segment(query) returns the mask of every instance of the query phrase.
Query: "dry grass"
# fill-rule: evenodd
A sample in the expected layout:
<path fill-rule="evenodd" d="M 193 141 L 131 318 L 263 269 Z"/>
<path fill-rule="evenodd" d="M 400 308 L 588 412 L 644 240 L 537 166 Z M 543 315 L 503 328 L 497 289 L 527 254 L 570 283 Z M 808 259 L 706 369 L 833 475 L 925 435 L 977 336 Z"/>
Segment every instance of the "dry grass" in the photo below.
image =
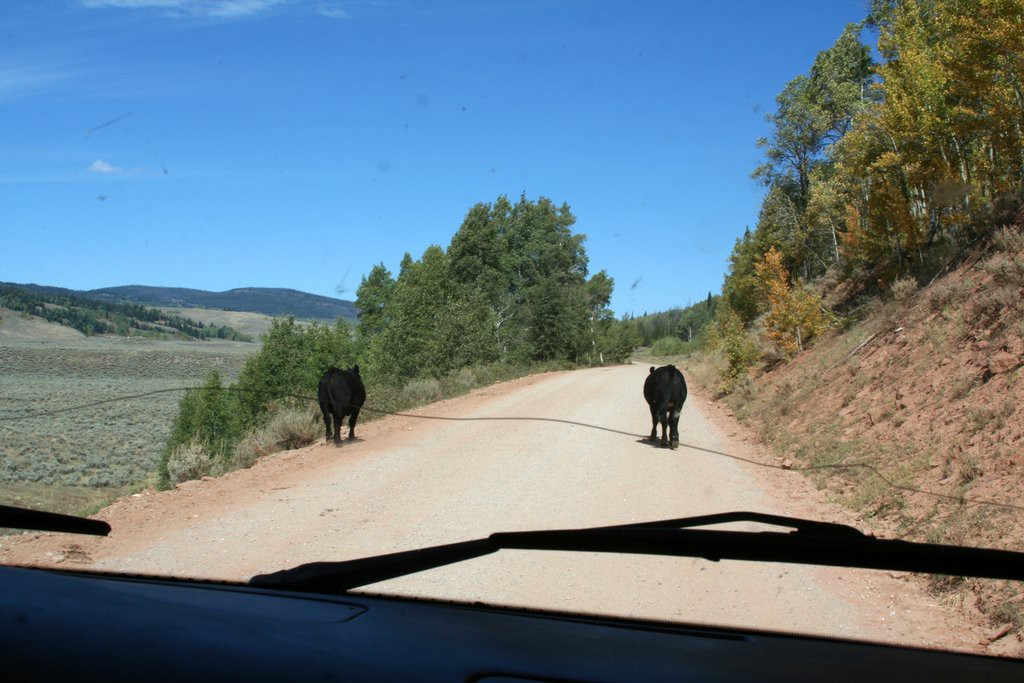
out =
<path fill-rule="evenodd" d="M 257 313 L 186 307 L 159 307 L 159 310 L 197 321 L 209 326 L 228 326 L 242 333 L 249 335 L 255 340 L 259 340 L 260 336 L 270 331 L 273 316 Z"/>
<path fill-rule="evenodd" d="M 285 408 L 277 411 L 265 426 L 245 435 L 232 452 L 223 456 L 216 467 L 212 469 L 212 474 L 217 475 L 236 470 L 251 467 L 261 458 L 274 453 L 303 447 L 315 442 L 321 437 L 323 426 L 319 413 L 312 409 L 292 408 Z"/>
<path fill-rule="evenodd" d="M 85 335 L 75 329 L 18 311 L 6 308 L 0 306 L 0 341 L 6 342 L 19 341 L 47 342 L 85 339 Z"/>
<path fill-rule="evenodd" d="M 992 237 L 993 246 L 998 250 L 1018 254 L 1024 253 L 1024 234 L 1019 227 L 1009 226 L 1005 226 L 996 230 Z"/>

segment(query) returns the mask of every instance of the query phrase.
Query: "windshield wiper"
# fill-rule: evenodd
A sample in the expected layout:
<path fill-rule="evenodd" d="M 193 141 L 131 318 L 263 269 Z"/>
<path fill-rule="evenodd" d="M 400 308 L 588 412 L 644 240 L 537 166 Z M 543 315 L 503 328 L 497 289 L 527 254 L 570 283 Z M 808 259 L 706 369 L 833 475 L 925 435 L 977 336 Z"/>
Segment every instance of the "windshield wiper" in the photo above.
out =
<path fill-rule="evenodd" d="M 110 525 L 104 521 L 24 508 L 0 505 L 0 528 L 47 531 L 105 536 L 111 531 Z"/>
<path fill-rule="evenodd" d="M 518 549 L 601 552 L 696 557 L 714 561 L 725 559 L 867 568 L 989 578 L 1024 580 L 1024 553 L 1009 551 L 929 544 L 875 538 L 845 525 L 750 512 L 732 512 L 645 523 L 582 529 L 496 533 L 485 538 L 347 561 L 311 563 L 249 579 L 250 586 L 312 592 L 335 593 L 487 555 L 502 549 Z M 689 529 L 690 527 L 739 521 L 756 522 L 796 529 L 788 533 Z"/>

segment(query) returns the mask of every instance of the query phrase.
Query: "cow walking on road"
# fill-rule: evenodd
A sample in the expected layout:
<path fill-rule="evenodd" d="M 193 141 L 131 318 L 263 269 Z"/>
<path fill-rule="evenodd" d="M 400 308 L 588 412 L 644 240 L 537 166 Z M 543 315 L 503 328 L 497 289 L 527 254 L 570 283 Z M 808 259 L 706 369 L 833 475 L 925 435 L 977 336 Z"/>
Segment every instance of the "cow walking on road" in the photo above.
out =
<path fill-rule="evenodd" d="M 644 384 L 643 394 L 651 410 L 652 423 L 651 442 L 657 439 L 657 426 L 661 424 L 661 436 L 660 443 L 662 447 L 669 446 L 672 450 L 677 447 L 679 440 L 678 424 L 680 413 L 687 396 L 687 386 L 682 374 L 673 364 L 657 368 L 651 367 Z"/>
<path fill-rule="evenodd" d="M 361 379 L 358 364 L 345 371 L 334 367 L 329 368 L 320 379 L 318 387 L 318 400 L 326 428 L 326 440 L 332 439 L 332 416 L 334 421 L 333 430 L 333 441 L 335 445 L 341 445 L 340 430 L 343 419 L 349 415 L 349 429 L 348 440 L 355 439 L 354 430 L 359 412 L 365 402 L 366 396 L 365 388 Z"/>

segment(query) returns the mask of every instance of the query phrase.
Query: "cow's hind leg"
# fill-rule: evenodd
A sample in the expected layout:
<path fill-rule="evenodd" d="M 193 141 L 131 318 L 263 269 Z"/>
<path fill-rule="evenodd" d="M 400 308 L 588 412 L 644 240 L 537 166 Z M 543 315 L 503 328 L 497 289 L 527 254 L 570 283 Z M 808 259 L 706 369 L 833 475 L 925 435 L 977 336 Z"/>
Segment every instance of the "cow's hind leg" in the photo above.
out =
<path fill-rule="evenodd" d="M 649 439 L 652 442 L 657 440 L 657 429 L 659 422 L 658 411 L 655 405 L 651 405 L 650 407 L 652 422 L 652 427 Z"/>
<path fill-rule="evenodd" d="M 355 439 L 354 429 L 357 421 L 358 415 L 360 411 L 359 408 L 354 408 L 348 420 L 349 432 L 348 436 L 349 440 Z"/>
<path fill-rule="evenodd" d="M 332 411 L 334 420 L 333 441 L 337 447 L 341 444 L 340 432 L 343 420 L 344 414 L 336 411 Z"/>
<path fill-rule="evenodd" d="M 679 433 L 678 424 L 680 416 L 680 409 L 673 407 L 671 410 L 669 422 L 670 426 L 670 448 L 674 450 L 678 446 L 679 440 Z"/>
<path fill-rule="evenodd" d="M 331 414 L 329 404 L 323 403 L 319 403 L 325 425 L 325 441 L 330 441 L 331 437 Z"/>
<path fill-rule="evenodd" d="M 663 448 L 669 445 L 668 433 L 669 413 L 669 409 L 659 411 L 659 420 L 661 428 L 661 435 L 660 444 Z"/>

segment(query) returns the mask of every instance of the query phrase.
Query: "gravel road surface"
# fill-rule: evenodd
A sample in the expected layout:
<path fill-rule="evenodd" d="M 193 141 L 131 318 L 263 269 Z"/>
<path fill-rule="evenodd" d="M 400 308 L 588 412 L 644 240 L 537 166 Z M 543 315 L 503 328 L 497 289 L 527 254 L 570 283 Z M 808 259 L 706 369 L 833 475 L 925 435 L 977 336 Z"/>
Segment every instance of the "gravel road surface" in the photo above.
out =
<path fill-rule="evenodd" d="M 628 365 L 539 375 L 500 384 L 413 411 L 416 416 L 392 416 L 357 427 L 358 439 L 336 448 L 323 443 L 267 458 L 255 467 L 214 480 L 188 482 L 169 492 L 146 492 L 120 500 L 96 515 L 114 525 L 111 537 L 95 539 L 58 534 L 35 534 L 0 538 L 0 562 L 238 580 L 311 561 L 348 559 L 476 538 L 498 531 L 583 527 L 655 520 L 736 510 L 749 510 L 856 523 L 849 513 L 828 504 L 801 474 L 747 464 L 712 451 L 772 462 L 722 410 L 691 389 L 680 423 L 683 444 L 674 452 L 644 441 L 651 421 L 641 390 L 648 366 Z M 977 650 L 982 626 L 967 624 L 904 576 L 882 572 L 641 556 L 508 550 L 465 563 L 369 586 L 367 591 L 723 625 L 732 625 Z M 758 529 L 756 523 L 731 526 Z"/>

